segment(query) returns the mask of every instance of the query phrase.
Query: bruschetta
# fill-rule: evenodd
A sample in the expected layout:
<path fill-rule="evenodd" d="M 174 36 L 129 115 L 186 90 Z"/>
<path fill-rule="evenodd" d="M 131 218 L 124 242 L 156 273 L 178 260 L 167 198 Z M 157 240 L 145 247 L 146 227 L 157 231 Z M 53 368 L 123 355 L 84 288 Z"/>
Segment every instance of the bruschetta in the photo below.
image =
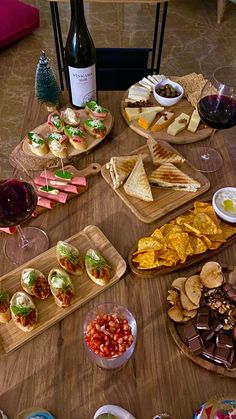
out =
<path fill-rule="evenodd" d="M 68 149 L 66 143 L 68 140 L 68 138 L 66 136 L 55 132 L 48 135 L 48 142 L 51 153 L 57 157 L 62 158 L 67 158 L 68 156 Z"/>
<path fill-rule="evenodd" d="M 44 138 L 38 134 L 34 132 L 29 132 L 27 136 L 28 140 L 28 143 L 32 152 L 37 155 L 41 157 L 47 154 L 49 150 L 48 146 Z"/>
<path fill-rule="evenodd" d="M 43 300 L 47 298 L 50 294 L 50 287 L 47 279 L 43 273 L 36 269 L 32 268 L 27 268 L 22 270 L 21 277 L 21 285 L 24 291 L 31 295 Z"/>
<path fill-rule="evenodd" d="M 1 289 L 0 292 L 0 323 L 7 323 L 9 322 L 11 318 L 10 307 L 10 296 L 8 292 L 5 289 Z"/>
<path fill-rule="evenodd" d="M 84 150 L 87 148 L 87 142 L 85 136 L 86 136 L 85 132 L 78 128 L 67 125 L 66 125 L 64 129 L 64 132 L 65 134 L 69 139 L 70 144 L 76 149 L 83 151 Z"/>
<path fill-rule="evenodd" d="M 59 241 L 57 244 L 56 249 L 56 253 L 58 262 L 63 269 L 67 272 L 71 274 L 77 275 L 79 276 L 83 274 L 84 270 L 84 263 L 83 258 L 78 249 L 72 245 L 68 243 L 63 241 Z"/>
<path fill-rule="evenodd" d="M 92 119 L 97 119 L 103 121 L 106 117 L 109 111 L 105 108 L 99 105 L 94 101 L 91 101 L 87 102 L 85 107 L 86 111 Z"/>
<path fill-rule="evenodd" d="M 16 292 L 12 297 L 10 301 L 10 309 L 13 321 L 16 325 L 20 329 L 25 332 L 30 332 L 35 328 L 37 324 L 37 320 L 38 316 L 37 309 L 32 299 L 29 295 L 24 292 Z"/>
<path fill-rule="evenodd" d="M 89 277 L 97 284 L 102 286 L 107 284 L 109 281 L 111 277 L 111 268 L 103 257 L 97 250 L 93 249 L 89 249 L 86 253 L 85 260 L 85 265 L 86 271 Z"/>
<path fill-rule="evenodd" d="M 79 125 L 80 121 L 80 112 L 78 111 L 76 111 L 70 108 L 66 108 L 66 109 L 61 111 L 61 118 L 63 119 L 64 123 L 74 127 L 76 127 Z"/>
<path fill-rule="evenodd" d="M 103 123 L 103 122 L 97 119 L 86 119 L 84 122 L 84 127 L 87 132 L 91 135 L 95 137 L 96 139 L 100 139 L 104 137 L 106 133 L 106 127 Z"/>
<path fill-rule="evenodd" d="M 59 133 L 63 133 L 64 125 L 64 123 L 61 117 L 59 112 L 58 111 L 54 111 L 48 115 L 48 119 L 47 122 L 50 127 L 51 131 Z"/>
<path fill-rule="evenodd" d="M 70 306 L 71 305 L 74 294 L 74 288 L 70 277 L 68 273 L 61 269 L 54 268 L 49 272 L 48 279 L 50 285 L 51 293 L 53 294 L 55 302 L 59 307 L 65 308 Z"/>

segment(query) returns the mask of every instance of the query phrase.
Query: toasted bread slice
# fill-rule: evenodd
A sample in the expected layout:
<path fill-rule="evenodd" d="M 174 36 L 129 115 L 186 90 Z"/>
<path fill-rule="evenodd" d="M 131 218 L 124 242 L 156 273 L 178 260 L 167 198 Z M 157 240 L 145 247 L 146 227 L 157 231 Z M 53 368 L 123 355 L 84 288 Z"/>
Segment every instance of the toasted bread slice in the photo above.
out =
<path fill-rule="evenodd" d="M 186 160 L 184 158 L 172 151 L 168 149 L 163 147 L 160 143 L 152 138 L 147 139 L 147 143 L 153 162 L 154 165 L 159 164 L 168 163 L 166 162 L 172 163 L 179 164 L 184 162 Z"/>
<path fill-rule="evenodd" d="M 127 194 L 145 201 L 153 201 L 153 198 L 150 185 L 144 168 L 142 159 L 141 154 L 138 158 L 136 163 L 130 175 L 126 181 L 124 185 L 124 189 Z"/>
<path fill-rule="evenodd" d="M 134 156 L 123 156 L 113 157 L 109 160 L 111 161 L 106 165 L 107 169 L 109 169 L 111 178 L 112 178 L 113 184 L 115 189 L 119 188 L 122 185 L 129 175 L 134 167 L 138 157 L 137 155 L 132 155 Z"/>
<path fill-rule="evenodd" d="M 171 188 L 175 190 L 183 190 L 191 192 L 195 192 L 201 186 L 199 182 L 195 180 L 183 172 L 171 163 L 165 163 L 151 173 L 149 177 L 150 182 L 162 187 L 167 188 Z"/>

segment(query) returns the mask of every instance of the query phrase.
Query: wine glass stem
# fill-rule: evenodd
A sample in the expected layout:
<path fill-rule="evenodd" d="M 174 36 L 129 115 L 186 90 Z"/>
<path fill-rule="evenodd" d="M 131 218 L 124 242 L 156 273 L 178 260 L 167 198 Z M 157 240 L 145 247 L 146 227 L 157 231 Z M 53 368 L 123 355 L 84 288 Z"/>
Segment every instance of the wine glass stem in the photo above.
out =
<path fill-rule="evenodd" d="M 211 133 L 209 141 L 206 147 L 206 149 L 204 153 L 204 154 L 201 155 L 201 158 L 204 160 L 209 160 L 210 158 L 210 153 L 208 151 L 210 148 L 214 137 L 216 132 L 216 129 L 213 129 L 212 133 Z"/>
<path fill-rule="evenodd" d="M 28 239 L 27 240 L 20 225 L 19 225 L 17 226 L 16 226 L 18 234 L 20 235 L 21 244 L 21 248 L 30 247 L 30 243 Z"/>

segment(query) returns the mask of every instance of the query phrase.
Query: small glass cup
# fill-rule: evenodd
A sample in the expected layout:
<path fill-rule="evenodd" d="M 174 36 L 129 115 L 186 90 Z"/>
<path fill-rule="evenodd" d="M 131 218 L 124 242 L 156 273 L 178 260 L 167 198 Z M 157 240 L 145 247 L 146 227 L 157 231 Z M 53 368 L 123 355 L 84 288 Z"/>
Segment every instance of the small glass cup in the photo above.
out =
<path fill-rule="evenodd" d="M 123 306 L 111 302 L 107 302 L 99 305 L 90 311 L 86 316 L 83 326 L 84 343 L 85 349 L 89 357 L 96 365 L 102 369 L 107 370 L 115 370 L 119 369 L 125 365 L 133 353 L 135 347 L 137 335 L 137 324 L 135 318 L 129 310 Z M 100 356 L 100 355 L 95 353 L 88 345 L 85 339 L 87 332 L 87 328 L 92 321 L 96 319 L 100 315 L 104 315 L 115 314 L 119 317 L 127 320 L 132 332 L 133 340 L 131 344 L 125 351 L 118 355 L 111 357 Z"/>

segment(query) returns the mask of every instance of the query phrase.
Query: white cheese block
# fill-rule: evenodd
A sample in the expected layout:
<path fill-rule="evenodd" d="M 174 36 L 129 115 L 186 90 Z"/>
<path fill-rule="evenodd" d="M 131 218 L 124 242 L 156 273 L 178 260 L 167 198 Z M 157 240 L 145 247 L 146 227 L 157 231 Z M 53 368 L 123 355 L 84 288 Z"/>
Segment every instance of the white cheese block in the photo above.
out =
<path fill-rule="evenodd" d="M 188 124 L 190 118 L 189 115 L 185 114 L 186 113 L 181 113 L 167 129 L 167 133 L 173 136 L 177 135 L 179 133 L 185 129 Z"/>
<path fill-rule="evenodd" d="M 159 106 L 155 107 L 149 107 L 139 108 L 130 108 L 126 107 L 125 110 L 126 115 L 128 120 L 131 121 L 137 119 L 142 115 L 142 116 L 146 115 L 150 113 L 156 112 L 161 112 L 165 109 L 162 107 Z"/>
<path fill-rule="evenodd" d="M 197 129 L 200 122 L 200 118 L 199 114 L 197 110 L 194 110 L 191 116 L 189 124 L 187 128 L 190 132 L 195 133 Z"/>

